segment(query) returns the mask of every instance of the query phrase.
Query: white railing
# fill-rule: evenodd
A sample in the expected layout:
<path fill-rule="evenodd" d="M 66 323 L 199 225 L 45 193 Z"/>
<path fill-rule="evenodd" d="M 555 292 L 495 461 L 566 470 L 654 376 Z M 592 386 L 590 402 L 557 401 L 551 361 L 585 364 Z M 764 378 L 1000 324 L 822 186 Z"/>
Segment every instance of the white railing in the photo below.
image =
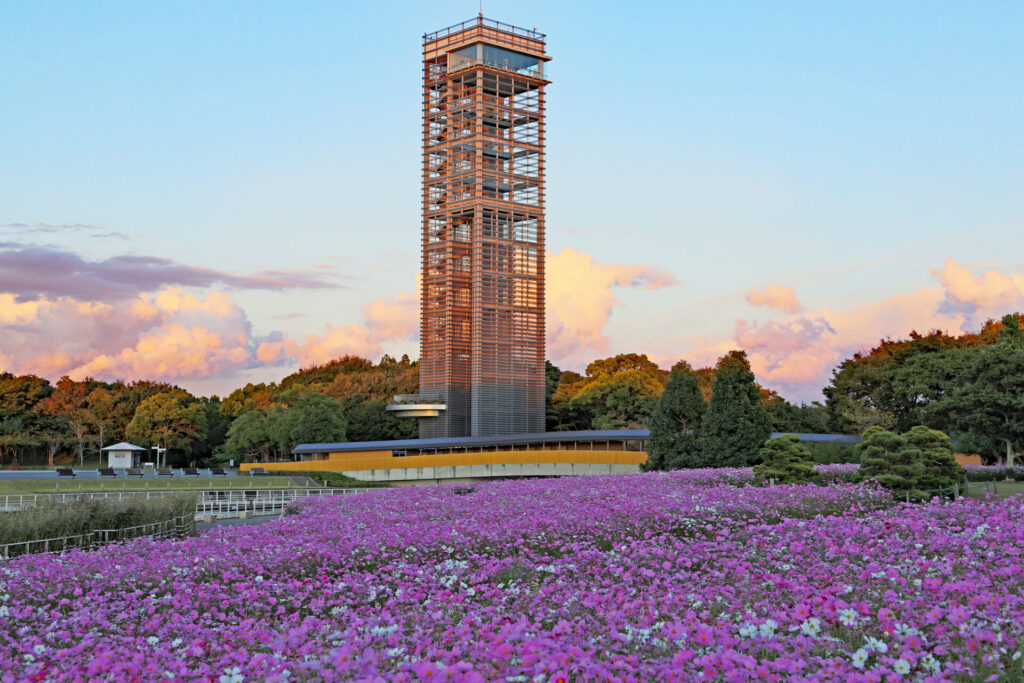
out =
<path fill-rule="evenodd" d="M 45 504 L 66 503 L 97 499 L 115 499 L 120 500 L 135 496 L 141 496 L 146 498 L 159 497 L 181 493 L 197 493 L 196 515 L 208 514 L 213 510 L 232 504 L 247 503 L 260 503 L 262 508 L 274 504 L 282 507 L 303 497 L 340 495 L 365 492 L 372 489 L 364 488 L 348 489 L 330 488 L 328 489 L 241 489 L 189 491 L 169 490 L 62 493 L 53 493 L 0 495 L 0 512 L 17 510 Z"/>
<path fill-rule="evenodd" d="M 63 552 L 70 549 L 87 547 L 144 537 L 160 539 L 189 536 L 195 534 L 196 524 L 195 515 L 187 514 L 178 517 L 151 523 L 118 529 L 102 529 L 82 534 L 62 537 L 38 539 L 4 544 L 0 544 L 0 560 L 22 555 L 55 552 Z"/>

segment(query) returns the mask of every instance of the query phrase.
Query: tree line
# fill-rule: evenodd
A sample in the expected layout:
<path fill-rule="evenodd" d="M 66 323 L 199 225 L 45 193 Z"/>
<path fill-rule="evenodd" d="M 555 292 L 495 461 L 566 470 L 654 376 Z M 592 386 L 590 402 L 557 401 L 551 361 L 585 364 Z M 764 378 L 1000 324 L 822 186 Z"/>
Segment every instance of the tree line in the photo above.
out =
<path fill-rule="evenodd" d="M 939 332 L 881 341 L 877 347 L 841 362 L 825 389 L 826 403 L 792 404 L 770 389 L 758 385 L 743 351 L 729 352 L 712 368 L 694 368 L 682 361 L 666 372 L 643 354 L 629 353 L 592 361 L 582 374 L 546 363 L 547 430 L 650 428 L 652 467 L 753 464 L 768 432 L 860 433 L 873 426 L 905 433 L 918 424 L 950 433 L 960 451 L 981 453 L 988 461 L 1011 460 L 1024 449 L 1024 355 L 1019 315 L 1010 315 L 1000 322 L 988 321 L 978 332 L 954 336 Z M 298 443 L 385 440 L 416 438 L 417 421 L 397 419 L 384 408 L 393 395 L 418 392 L 419 364 L 405 356 L 398 360 L 385 355 L 377 364 L 362 358 L 347 356 L 326 364 L 303 369 L 275 383 L 248 384 L 225 397 L 198 397 L 172 384 L 148 381 L 116 382 L 62 378 L 55 384 L 33 375 L 0 374 L 0 466 L 84 461 L 105 446 L 125 439 L 142 446 L 167 447 L 171 464 L 195 464 L 232 459 L 237 462 L 287 459 Z"/>

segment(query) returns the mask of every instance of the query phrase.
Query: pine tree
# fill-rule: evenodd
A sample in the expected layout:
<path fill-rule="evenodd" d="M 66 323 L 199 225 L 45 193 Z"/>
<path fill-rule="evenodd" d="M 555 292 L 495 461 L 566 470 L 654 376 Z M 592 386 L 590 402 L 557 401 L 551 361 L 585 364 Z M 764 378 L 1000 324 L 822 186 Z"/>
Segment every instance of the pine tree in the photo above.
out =
<path fill-rule="evenodd" d="M 697 441 L 697 433 L 706 405 L 701 392 L 697 375 L 688 363 L 680 361 L 673 368 L 653 414 L 648 445 L 648 459 L 644 466 L 644 470 L 663 470 L 699 466 L 699 451 Z"/>
<path fill-rule="evenodd" d="M 908 494 L 918 497 L 923 496 L 916 486 L 917 480 L 924 470 L 913 449 L 908 448 L 907 440 L 902 436 L 878 427 L 873 427 L 865 431 L 857 448 L 860 454 L 860 463 L 857 481 L 875 480 L 882 486 L 899 494 Z"/>
<path fill-rule="evenodd" d="M 914 498 L 927 498 L 932 491 L 949 488 L 963 480 L 965 472 L 955 461 L 952 445 L 947 435 L 940 431 L 917 425 L 903 436 L 877 428 L 867 430 L 858 446 L 861 456 L 858 481 L 873 480 L 902 496 L 908 495 Z"/>
<path fill-rule="evenodd" d="M 732 351 L 718 361 L 710 400 L 702 421 L 698 439 L 700 455 L 699 464 L 706 467 L 747 466 L 760 462 L 760 448 L 769 437 L 771 432 L 769 417 L 762 404 L 760 393 L 744 351 Z"/>
<path fill-rule="evenodd" d="M 966 472 L 956 461 L 952 444 L 946 433 L 923 426 L 916 426 L 904 435 L 910 447 L 917 449 L 920 453 L 922 472 L 917 481 L 918 488 L 924 491 L 930 491 L 948 488 L 963 481 Z"/>
<path fill-rule="evenodd" d="M 819 482 L 822 476 L 815 471 L 812 454 L 799 437 L 794 434 L 784 434 L 777 437 L 769 439 L 760 450 L 762 464 L 753 467 L 755 475 L 764 480 L 774 479 L 778 483 L 787 484 L 796 483 Z"/>

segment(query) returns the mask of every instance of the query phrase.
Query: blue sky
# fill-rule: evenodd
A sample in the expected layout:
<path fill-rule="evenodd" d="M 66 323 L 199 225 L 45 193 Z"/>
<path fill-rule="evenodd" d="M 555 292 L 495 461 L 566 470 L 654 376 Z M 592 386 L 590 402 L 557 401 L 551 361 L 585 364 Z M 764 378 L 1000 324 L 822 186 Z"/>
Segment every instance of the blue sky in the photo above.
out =
<path fill-rule="evenodd" d="M 731 346 L 748 346 L 761 380 L 796 398 L 814 398 L 833 362 L 850 349 L 921 326 L 962 327 L 1024 302 L 1018 278 L 1024 264 L 1024 87 L 1024 5 L 1017 3 L 553 3 L 488 1 L 485 15 L 547 33 L 552 82 L 548 92 L 548 251 L 585 253 L 574 265 L 597 270 L 594 318 L 566 326 L 561 365 L 577 366 L 608 352 L 647 351 L 667 365 L 680 356 L 702 363 Z M 205 302 L 213 291 L 231 299 L 218 310 L 246 333 L 247 361 L 200 364 L 176 378 L 199 391 L 223 391 L 247 379 L 281 377 L 291 365 L 321 358 L 311 351 L 330 326 L 351 331 L 318 349 L 418 353 L 414 335 L 380 332 L 363 307 L 414 292 L 419 226 L 420 51 L 422 34 L 476 15 L 476 2 L 286 3 L 85 3 L 5 2 L 0 8 L 0 226 L 0 284 L 11 300 L 0 325 L 36 326 L 36 334 L 0 341 L 0 358 L 16 371 L 130 373 L 161 367 L 140 361 L 139 341 L 173 323 L 230 336 L 239 330 L 169 309 L 134 322 L 113 347 L 104 340 L 59 351 L 56 336 L 81 331 L 55 303 L 60 296 L 109 304 L 111 326 L 132 304 L 83 295 L 20 284 L 21 269 L 3 278 L 3 261 L 28 250 L 70 252 L 87 264 L 130 254 L 236 276 L 273 271 L 287 275 L 279 287 L 225 279 L 166 276 L 138 287 L 152 299 L 169 286 Z M 800 306 L 750 305 L 745 295 L 772 285 L 792 288 Z M 260 343 L 302 344 L 312 334 L 311 347 L 259 363 L 254 351 Z M 96 225 L 127 237 L 96 237 L 103 231 L 39 226 Z M 48 339 L 57 360 L 34 358 Z"/>

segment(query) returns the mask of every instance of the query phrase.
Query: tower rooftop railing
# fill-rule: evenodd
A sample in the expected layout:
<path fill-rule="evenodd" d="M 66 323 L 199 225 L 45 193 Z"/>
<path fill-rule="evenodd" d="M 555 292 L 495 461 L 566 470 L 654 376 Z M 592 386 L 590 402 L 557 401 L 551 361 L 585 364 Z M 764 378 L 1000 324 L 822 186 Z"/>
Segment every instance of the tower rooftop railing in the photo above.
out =
<path fill-rule="evenodd" d="M 544 41 L 546 35 L 535 30 L 528 29 L 486 18 L 481 16 L 439 30 L 431 33 L 424 34 L 423 39 L 425 43 L 445 37 L 476 27 L 484 27 L 496 29 L 517 36 L 539 41 Z"/>

